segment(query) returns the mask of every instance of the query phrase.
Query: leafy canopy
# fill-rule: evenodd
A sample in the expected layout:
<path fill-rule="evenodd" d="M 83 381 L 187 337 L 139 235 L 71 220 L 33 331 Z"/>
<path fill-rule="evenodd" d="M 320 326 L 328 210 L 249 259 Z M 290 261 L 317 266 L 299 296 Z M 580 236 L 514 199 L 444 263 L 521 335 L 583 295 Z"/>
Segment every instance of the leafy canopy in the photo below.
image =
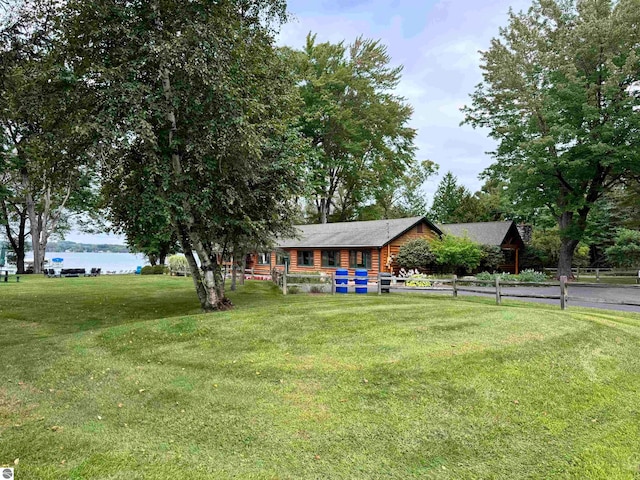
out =
<path fill-rule="evenodd" d="M 303 134 L 309 140 L 312 150 L 305 165 L 308 201 L 315 205 L 318 221 L 325 223 L 332 214 L 337 220 L 347 220 L 356 217 L 359 209 L 384 193 L 402 177 L 406 170 L 414 165 L 414 147 L 415 130 L 407 126 L 413 110 L 403 98 L 393 93 L 400 80 L 402 67 L 393 67 L 386 47 L 378 41 L 358 37 L 351 45 L 316 42 L 316 35 L 309 34 L 304 48 L 300 51 L 285 50 L 291 61 L 303 105 L 299 112 L 298 123 Z"/>

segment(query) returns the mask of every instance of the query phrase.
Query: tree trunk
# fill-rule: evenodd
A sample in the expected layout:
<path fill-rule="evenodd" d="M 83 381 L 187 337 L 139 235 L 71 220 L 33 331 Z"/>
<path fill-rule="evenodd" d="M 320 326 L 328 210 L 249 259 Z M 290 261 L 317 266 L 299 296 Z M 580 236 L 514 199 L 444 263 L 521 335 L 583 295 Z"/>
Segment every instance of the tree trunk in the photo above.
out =
<path fill-rule="evenodd" d="M 570 279 L 573 279 L 572 268 L 574 253 L 579 241 L 568 238 L 561 238 L 561 244 L 560 248 L 557 273 L 558 277 L 565 276 Z"/>
<path fill-rule="evenodd" d="M 213 261 L 204 270 L 204 276 L 203 281 L 207 296 L 205 305 L 203 305 L 203 310 L 207 311 L 226 310 L 232 306 L 231 302 L 225 297 L 224 284 L 221 267 L 213 255 L 212 257 Z"/>
<path fill-rule="evenodd" d="M 577 227 L 579 228 L 584 222 L 580 221 L 575 226 L 574 217 L 574 212 L 570 212 L 564 211 L 559 218 L 559 232 L 561 240 L 559 255 L 557 277 L 565 276 L 570 279 L 574 278 L 571 271 L 575 249 L 579 243 L 575 238 L 577 232 L 573 230 Z M 582 232 L 585 230 L 582 227 Z"/>
<path fill-rule="evenodd" d="M 37 212 L 34 194 L 27 170 L 23 169 L 21 173 L 22 179 L 22 185 L 25 192 L 25 201 L 30 223 L 32 241 L 34 264 L 34 273 L 37 274 L 43 273 L 47 242 L 50 236 L 56 230 L 64 209 L 71 194 L 71 186 L 67 185 L 63 198 L 57 206 L 54 205 L 54 193 L 51 185 L 46 182 L 41 193 L 40 205 Z"/>
<path fill-rule="evenodd" d="M 19 225 L 19 229 L 16 248 L 15 247 L 17 274 L 25 274 L 25 262 L 26 250 L 25 246 L 26 238 L 26 215 L 21 215 Z"/>
<path fill-rule="evenodd" d="M 327 205 L 327 199 L 323 198 L 321 200 L 320 198 L 319 209 L 319 220 L 321 224 L 326 224 L 327 222 L 327 217 L 328 217 L 326 205 Z"/>
<path fill-rule="evenodd" d="M 25 244 L 27 235 L 26 230 L 27 213 L 25 209 L 20 210 L 20 208 L 13 204 L 13 209 L 18 218 L 18 230 L 16 234 L 12 229 L 9 219 L 10 215 L 7 203 L 3 201 L 1 205 L 3 214 L 6 220 L 5 227 L 5 233 L 11 247 L 11 249 L 16 256 L 16 265 L 18 274 L 25 274 L 25 259 L 26 253 Z"/>
<path fill-rule="evenodd" d="M 43 256 L 40 251 L 41 241 L 41 216 L 36 214 L 35 207 L 35 202 L 32 195 L 28 189 L 28 183 L 26 183 L 26 207 L 29 217 L 33 254 L 33 273 L 37 274 L 42 273 L 42 263 L 41 259 Z M 24 176 L 22 180 L 26 180 Z"/>
<path fill-rule="evenodd" d="M 188 200 L 183 200 L 182 205 L 183 212 L 173 212 L 172 218 L 187 218 L 184 222 L 175 222 L 174 226 L 178 235 L 190 267 L 202 309 L 206 311 L 224 310 L 230 308 L 233 304 L 224 296 L 224 281 L 216 254 L 206 247 L 195 226 L 195 222 Z M 168 134 L 168 146 L 171 152 L 171 163 L 176 190 L 184 191 L 183 170 L 181 160 L 181 155 L 177 146 L 177 139 L 178 131 L 175 111 L 173 105 L 173 97 L 169 70 L 165 67 L 161 72 L 162 86 L 167 106 L 165 119 L 170 127 Z M 202 263 L 199 269 L 193 255 L 193 249 Z"/>

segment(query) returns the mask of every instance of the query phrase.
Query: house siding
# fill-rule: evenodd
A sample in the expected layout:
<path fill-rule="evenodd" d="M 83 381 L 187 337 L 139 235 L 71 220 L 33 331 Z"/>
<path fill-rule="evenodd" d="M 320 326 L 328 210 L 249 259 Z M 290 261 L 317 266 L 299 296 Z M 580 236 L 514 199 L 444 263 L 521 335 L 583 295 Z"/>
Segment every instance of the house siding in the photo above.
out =
<path fill-rule="evenodd" d="M 423 223 L 423 232 L 419 234 L 417 225 L 402 235 L 394 239 L 388 244 L 381 248 L 382 271 L 393 273 L 397 273 L 399 270 L 399 266 L 395 260 L 402 246 L 406 243 L 412 240 L 423 238 L 429 241 L 433 240 L 437 235 L 434 231 L 430 229 L 426 223 Z M 389 255 L 394 259 L 388 264 Z"/>
<path fill-rule="evenodd" d="M 345 268 L 349 270 L 349 275 L 355 275 L 355 269 L 349 267 L 349 251 L 352 249 L 332 249 L 328 248 L 316 249 L 281 249 L 289 254 L 290 259 L 289 272 L 294 273 L 316 273 L 320 272 L 328 274 L 334 273 L 337 268 Z M 322 250 L 340 250 L 340 267 L 322 267 Z M 314 254 L 314 266 L 298 266 L 297 261 L 298 250 L 313 250 Z M 376 273 L 379 271 L 380 261 L 379 253 L 376 247 L 363 247 L 356 250 L 371 250 L 371 267 L 367 270 L 371 273 Z M 278 266 L 279 270 L 284 267 Z"/>

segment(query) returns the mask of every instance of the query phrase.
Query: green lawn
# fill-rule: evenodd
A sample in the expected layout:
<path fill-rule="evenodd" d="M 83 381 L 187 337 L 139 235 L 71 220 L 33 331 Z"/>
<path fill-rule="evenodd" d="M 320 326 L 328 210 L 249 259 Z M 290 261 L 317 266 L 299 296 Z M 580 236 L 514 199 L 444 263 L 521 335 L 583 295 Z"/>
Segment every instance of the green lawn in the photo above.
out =
<path fill-rule="evenodd" d="M 640 478 L 640 315 L 509 302 L 497 307 L 493 300 L 410 294 L 379 296 L 282 295 L 268 282 L 251 282 L 232 297 L 237 306 L 232 312 L 199 315 L 191 278 L 129 277 L 51 279 L 26 277 L 19 283 L 0 284 L 0 464 L 12 465 L 19 458 L 16 479 L 215 479 L 238 478 L 279 479 L 437 478 L 442 479 L 519 478 Z"/>
<path fill-rule="evenodd" d="M 601 275 L 600 278 L 599 283 L 612 284 L 637 284 L 637 276 L 611 276 Z M 596 276 L 592 275 L 588 276 L 580 274 L 579 282 L 588 283 L 596 283 Z"/>

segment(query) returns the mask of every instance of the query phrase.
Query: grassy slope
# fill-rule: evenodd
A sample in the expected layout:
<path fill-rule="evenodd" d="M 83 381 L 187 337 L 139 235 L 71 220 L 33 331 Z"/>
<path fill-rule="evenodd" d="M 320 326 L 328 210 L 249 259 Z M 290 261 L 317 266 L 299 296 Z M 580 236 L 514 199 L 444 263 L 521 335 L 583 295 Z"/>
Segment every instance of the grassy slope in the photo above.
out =
<path fill-rule="evenodd" d="M 232 312 L 200 316 L 189 279 L 161 277 L 108 277 L 81 279 L 44 279 L 30 277 L 18 284 L 0 284 L 0 465 L 19 459 L 17 479 L 110 479 L 291 478 L 640 478 L 640 360 L 639 355 L 640 315 L 573 309 L 563 312 L 554 307 L 509 302 L 498 308 L 490 300 L 412 295 L 370 296 L 290 296 L 283 299 L 268 283 L 251 283 L 233 297 L 238 307 Z"/>

